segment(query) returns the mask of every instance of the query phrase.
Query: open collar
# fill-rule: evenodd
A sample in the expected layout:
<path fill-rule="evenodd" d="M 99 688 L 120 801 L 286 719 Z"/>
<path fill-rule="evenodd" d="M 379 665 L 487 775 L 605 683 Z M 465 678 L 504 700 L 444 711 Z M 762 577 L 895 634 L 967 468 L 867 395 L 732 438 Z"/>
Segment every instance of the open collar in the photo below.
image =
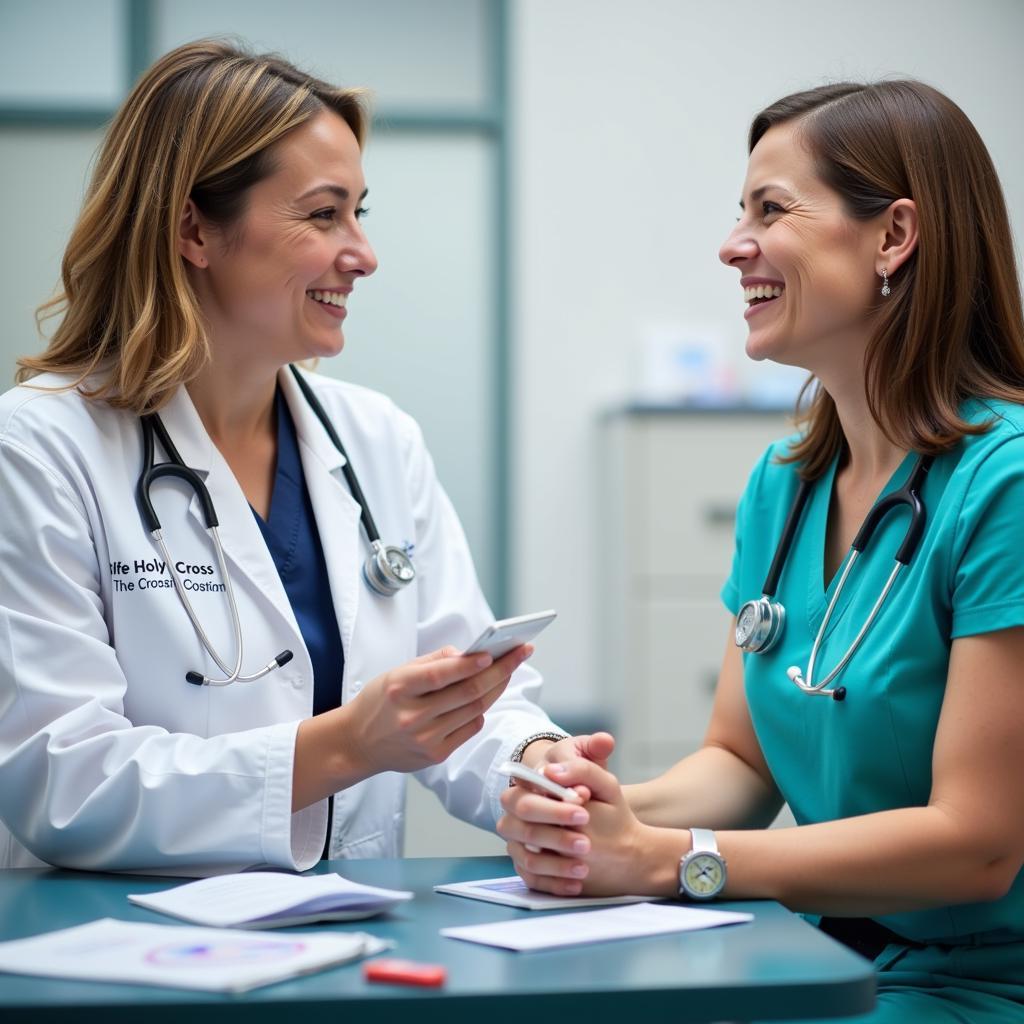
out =
<path fill-rule="evenodd" d="M 341 468 L 347 463 L 345 457 L 332 442 L 323 425 L 310 405 L 306 400 L 288 367 L 283 367 L 278 374 L 278 384 L 289 407 L 300 443 L 304 444 L 330 473 Z"/>

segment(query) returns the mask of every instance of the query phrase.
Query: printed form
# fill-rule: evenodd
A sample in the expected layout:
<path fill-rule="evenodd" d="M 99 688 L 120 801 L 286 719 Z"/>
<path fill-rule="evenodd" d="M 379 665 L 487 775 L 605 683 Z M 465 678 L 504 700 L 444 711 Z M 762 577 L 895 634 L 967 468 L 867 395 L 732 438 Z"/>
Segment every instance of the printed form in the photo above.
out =
<path fill-rule="evenodd" d="M 285 979 L 311 973 L 378 953 L 391 944 L 362 932 L 291 933 L 271 936 L 249 932 L 119 921 L 109 918 L 29 938 L 0 943 L 0 972 L 100 982 L 118 982 L 237 993 Z"/>

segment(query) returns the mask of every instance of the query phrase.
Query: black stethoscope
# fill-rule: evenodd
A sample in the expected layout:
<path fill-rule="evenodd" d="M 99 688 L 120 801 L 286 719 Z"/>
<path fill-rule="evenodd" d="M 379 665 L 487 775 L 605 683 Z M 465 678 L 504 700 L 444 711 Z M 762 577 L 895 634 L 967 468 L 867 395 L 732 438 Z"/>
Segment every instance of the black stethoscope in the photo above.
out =
<path fill-rule="evenodd" d="M 837 702 L 846 698 L 846 687 L 828 688 L 828 684 L 838 676 L 860 644 L 878 613 L 900 570 L 910 562 L 923 534 L 926 521 L 926 509 L 919 494 L 934 457 L 929 455 L 919 457 L 908 479 L 902 487 L 879 500 L 871 509 L 854 539 L 848 559 L 812 646 L 805 679 L 799 667 L 791 666 L 787 671 L 788 678 L 806 694 L 831 696 Z M 863 626 L 835 668 L 818 684 L 813 681 L 814 666 L 826 628 L 851 570 L 859 555 L 863 553 L 880 522 L 893 509 L 905 505 L 911 509 L 911 518 L 903 542 L 896 554 L 894 568 Z M 785 610 L 780 602 L 772 602 L 802 514 L 814 482 L 805 480 L 801 483 L 786 519 L 781 537 L 759 599 L 747 602 L 740 608 L 735 629 L 735 644 L 747 653 L 765 653 L 777 643 L 784 628 Z"/>
<path fill-rule="evenodd" d="M 240 621 L 230 575 L 227 571 L 218 531 L 219 523 L 209 491 L 197 472 L 185 465 L 158 414 L 153 413 L 140 417 L 143 441 L 143 467 L 135 488 L 141 517 L 152 538 L 157 544 L 173 581 L 175 590 L 204 647 L 225 677 L 217 680 L 195 671 L 186 672 L 186 680 L 196 685 L 225 686 L 235 682 L 250 682 L 289 662 L 294 654 L 289 650 L 283 651 L 255 673 L 242 674 L 243 642 Z M 213 647 L 194 610 L 163 538 L 161 526 L 150 497 L 151 484 L 163 477 L 175 477 L 190 486 L 201 504 L 207 531 L 212 540 L 221 577 L 225 583 L 236 646 L 235 664 L 231 669 Z M 372 549 L 363 567 L 363 577 L 369 588 L 379 596 L 392 597 L 411 583 L 417 575 L 409 555 L 400 548 L 383 544 L 346 451 L 327 414 L 308 383 L 294 366 L 289 366 L 304 397 L 344 460 L 342 470 L 353 497 L 360 507 L 362 523 Z M 168 458 L 167 462 L 155 463 L 155 440 L 159 440 Z"/>

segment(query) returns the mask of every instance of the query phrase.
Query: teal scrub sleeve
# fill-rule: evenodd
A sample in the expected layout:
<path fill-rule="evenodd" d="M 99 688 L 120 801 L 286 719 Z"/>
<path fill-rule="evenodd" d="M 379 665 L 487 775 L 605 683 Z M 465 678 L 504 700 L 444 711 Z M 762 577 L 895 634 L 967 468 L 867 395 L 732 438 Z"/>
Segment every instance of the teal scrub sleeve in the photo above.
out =
<path fill-rule="evenodd" d="M 726 607 L 733 615 L 737 614 L 742 603 L 751 597 L 741 598 L 740 578 L 742 551 L 742 539 L 748 529 L 749 510 L 755 503 L 763 486 L 766 468 L 776 453 L 779 443 L 775 442 L 769 447 L 754 466 L 744 490 L 738 502 L 735 520 L 735 531 L 734 550 L 731 571 L 720 592 L 721 599 Z"/>
<path fill-rule="evenodd" d="M 997 447 L 980 463 L 965 490 L 954 541 L 952 592 L 952 638 L 988 633 L 1024 624 L 1024 559 L 1020 556 L 1024 541 L 1024 436 L 1009 439 Z"/>

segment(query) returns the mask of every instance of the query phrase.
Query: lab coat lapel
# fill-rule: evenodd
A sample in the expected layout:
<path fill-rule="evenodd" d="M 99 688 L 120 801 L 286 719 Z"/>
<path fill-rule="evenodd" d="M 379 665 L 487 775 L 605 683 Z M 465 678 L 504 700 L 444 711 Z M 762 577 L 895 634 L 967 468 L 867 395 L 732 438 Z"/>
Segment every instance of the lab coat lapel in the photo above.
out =
<path fill-rule="evenodd" d="M 345 656 L 345 678 L 348 679 L 355 622 L 362 590 L 362 565 L 367 553 L 361 532 L 360 508 L 345 483 L 342 469 L 346 460 L 334 445 L 313 410 L 303 396 L 289 369 L 280 370 L 278 380 L 290 409 L 299 439 L 303 470 L 315 516 L 325 559 L 329 583 Z"/>
<path fill-rule="evenodd" d="M 215 450 L 215 446 L 206 431 L 185 387 L 181 385 L 159 414 L 185 465 L 197 472 L 205 479 L 209 474 Z M 161 461 L 167 458 L 157 442 L 156 460 Z"/>
<path fill-rule="evenodd" d="M 293 647 L 301 635 L 288 598 L 253 513 L 234 475 L 207 433 L 186 389 L 182 386 L 160 415 L 184 463 L 204 477 L 219 521 L 219 537 L 230 570 L 232 564 L 239 574 L 231 578 L 235 589 L 245 585 L 252 591 L 254 600 L 267 602 L 286 623 L 295 636 L 287 646 Z M 189 514 L 206 528 L 201 503 L 194 496 L 189 506 Z M 252 658 L 261 659 L 263 654 L 247 651 L 246 666 L 250 671 Z"/>

